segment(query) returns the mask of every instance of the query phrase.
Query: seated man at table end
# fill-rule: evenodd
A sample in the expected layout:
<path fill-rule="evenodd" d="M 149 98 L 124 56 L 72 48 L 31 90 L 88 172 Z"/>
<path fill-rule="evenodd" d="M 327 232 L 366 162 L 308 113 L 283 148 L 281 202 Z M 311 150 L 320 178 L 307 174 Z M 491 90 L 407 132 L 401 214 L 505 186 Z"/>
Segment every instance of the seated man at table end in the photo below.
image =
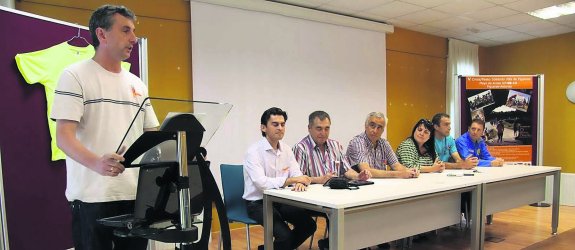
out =
<path fill-rule="evenodd" d="M 311 181 L 308 176 L 303 175 L 293 153 L 288 145 L 280 140 L 284 138 L 287 113 L 281 109 L 273 107 L 265 111 L 261 117 L 261 131 L 263 138 L 251 146 L 245 155 L 244 168 L 244 178 L 245 184 L 243 198 L 247 203 L 248 216 L 263 226 L 264 209 L 263 204 L 263 191 L 267 189 L 276 189 L 291 186 L 293 191 L 306 191 Z M 273 223 L 274 249 L 295 249 L 316 231 L 316 224 L 306 210 L 288 205 L 275 203 L 273 207 Z M 293 229 L 289 228 L 287 221 L 292 225 Z M 264 249 L 263 245 L 258 247 L 258 250 Z"/>
<path fill-rule="evenodd" d="M 456 144 L 457 150 L 460 156 L 465 159 L 469 157 L 477 157 L 479 161 L 477 166 L 482 167 L 499 167 L 504 164 L 504 160 L 501 158 L 497 158 L 492 156 L 487 149 L 486 143 L 481 137 L 484 131 L 485 123 L 482 119 L 473 119 L 469 127 L 467 132 L 461 136 L 456 140 Z"/>
<path fill-rule="evenodd" d="M 351 165 L 357 165 L 360 171 L 368 169 L 374 178 L 415 178 L 419 176 L 419 170 L 415 169 L 409 169 L 400 164 L 388 141 L 381 137 L 387 122 L 384 114 L 379 112 L 373 112 L 367 115 L 365 122 L 365 131 L 359 135 L 355 136 L 349 143 L 346 154 Z M 388 164 L 393 169 L 389 171 L 385 169 Z"/>

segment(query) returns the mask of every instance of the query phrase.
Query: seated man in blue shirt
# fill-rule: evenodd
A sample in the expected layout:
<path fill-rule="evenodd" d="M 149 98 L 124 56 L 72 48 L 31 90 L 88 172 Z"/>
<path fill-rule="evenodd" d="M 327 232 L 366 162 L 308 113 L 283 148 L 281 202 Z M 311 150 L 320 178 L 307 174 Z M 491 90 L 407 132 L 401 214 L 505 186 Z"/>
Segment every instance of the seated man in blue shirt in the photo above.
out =
<path fill-rule="evenodd" d="M 435 133 L 435 150 L 438 155 L 440 160 L 445 163 L 445 167 L 448 169 L 471 169 L 477 166 L 478 162 L 478 158 L 471 155 L 464 159 L 462 159 L 457 151 L 455 143 L 455 139 L 450 135 L 451 126 L 450 116 L 445 113 L 438 113 L 433 116 L 432 121 L 434 127 Z"/>
<path fill-rule="evenodd" d="M 492 156 L 487 149 L 485 142 L 481 137 L 484 131 L 485 123 L 482 119 L 473 119 L 469 128 L 467 132 L 461 136 L 456 140 L 456 144 L 457 150 L 460 156 L 464 159 L 470 156 L 476 157 L 479 159 L 478 166 L 481 167 L 499 167 L 504 164 L 504 160 L 501 158 L 497 158 Z"/>

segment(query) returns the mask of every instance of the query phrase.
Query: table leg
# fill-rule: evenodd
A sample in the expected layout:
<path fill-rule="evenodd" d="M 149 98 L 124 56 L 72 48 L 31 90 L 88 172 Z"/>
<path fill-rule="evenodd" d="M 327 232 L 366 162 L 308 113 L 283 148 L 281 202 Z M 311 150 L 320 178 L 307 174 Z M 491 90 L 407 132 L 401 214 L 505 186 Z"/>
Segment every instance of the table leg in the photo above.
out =
<path fill-rule="evenodd" d="M 552 215 L 552 235 L 556 235 L 557 234 L 559 218 L 559 207 L 560 189 L 561 175 L 561 171 L 556 171 L 553 176 L 554 176 L 553 185 L 553 194 Z"/>
<path fill-rule="evenodd" d="M 264 217 L 263 215 L 264 223 L 264 245 L 265 249 L 268 249 L 273 250 L 273 208 L 272 206 L 273 202 L 271 198 L 267 195 L 264 194 L 263 200 L 264 210 Z"/>
<path fill-rule="evenodd" d="M 331 209 L 329 216 L 330 223 L 329 228 L 329 243 L 330 249 L 344 249 L 344 209 Z"/>
<path fill-rule="evenodd" d="M 484 245 L 484 222 L 485 217 L 483 213 L 484 213 L 485 207 L 483 199 L 483 193 L 485 188 L 485 184 L 478 184 L 475 189 L 471 191 L 471 227 L 471 236 L 470 249 L 483 249 Z"/>

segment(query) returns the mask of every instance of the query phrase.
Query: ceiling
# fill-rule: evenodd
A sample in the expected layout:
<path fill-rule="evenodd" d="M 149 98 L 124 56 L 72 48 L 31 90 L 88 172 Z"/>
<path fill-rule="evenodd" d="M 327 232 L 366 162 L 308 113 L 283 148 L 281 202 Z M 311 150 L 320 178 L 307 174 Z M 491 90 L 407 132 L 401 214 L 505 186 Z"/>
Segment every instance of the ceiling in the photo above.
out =
<path fill-rule="evenodd" d="M 575 14 L 544 20 L 526 14 L 526 12 L 567 2 L 572 0 L 272 0 L 272 1 L 356 17 L 382 22 L 406 29 L 447 38 L 454 38 L 470 42 L 487 47 L 517 42 L 566 33 L 575 32 Z"/>

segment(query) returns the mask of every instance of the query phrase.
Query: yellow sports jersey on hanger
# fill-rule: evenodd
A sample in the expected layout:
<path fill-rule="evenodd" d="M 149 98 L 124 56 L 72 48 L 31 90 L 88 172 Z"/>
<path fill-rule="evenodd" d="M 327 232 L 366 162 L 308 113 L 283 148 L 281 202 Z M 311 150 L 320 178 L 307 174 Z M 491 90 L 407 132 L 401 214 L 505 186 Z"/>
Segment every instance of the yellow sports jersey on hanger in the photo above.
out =
<path fill-rule="evenodd" d="M 51 143 L 52 161 L 65 159 L 65 154 L 57 147 L 56 134 L 56 123 L 49 118 L 52 107 L 54 92 L 61 74 L 66 67 L 76 62 L 87 59 L 92 58 L 95 53 L 93 46 L 82 47 L 78 47 L 71 45 L 66 42 L 64 42 L 46 49 L 27 53 L 17 54 L 15 58 L 18 68 L 27 83 L 31 84 L 40 83 L 45 87 L 45 91 L 47 104 L 47 118 L 51 139 Z M 129 63 L 123 62 L 122 67 L 128 71 L 130 67 Z"/>

